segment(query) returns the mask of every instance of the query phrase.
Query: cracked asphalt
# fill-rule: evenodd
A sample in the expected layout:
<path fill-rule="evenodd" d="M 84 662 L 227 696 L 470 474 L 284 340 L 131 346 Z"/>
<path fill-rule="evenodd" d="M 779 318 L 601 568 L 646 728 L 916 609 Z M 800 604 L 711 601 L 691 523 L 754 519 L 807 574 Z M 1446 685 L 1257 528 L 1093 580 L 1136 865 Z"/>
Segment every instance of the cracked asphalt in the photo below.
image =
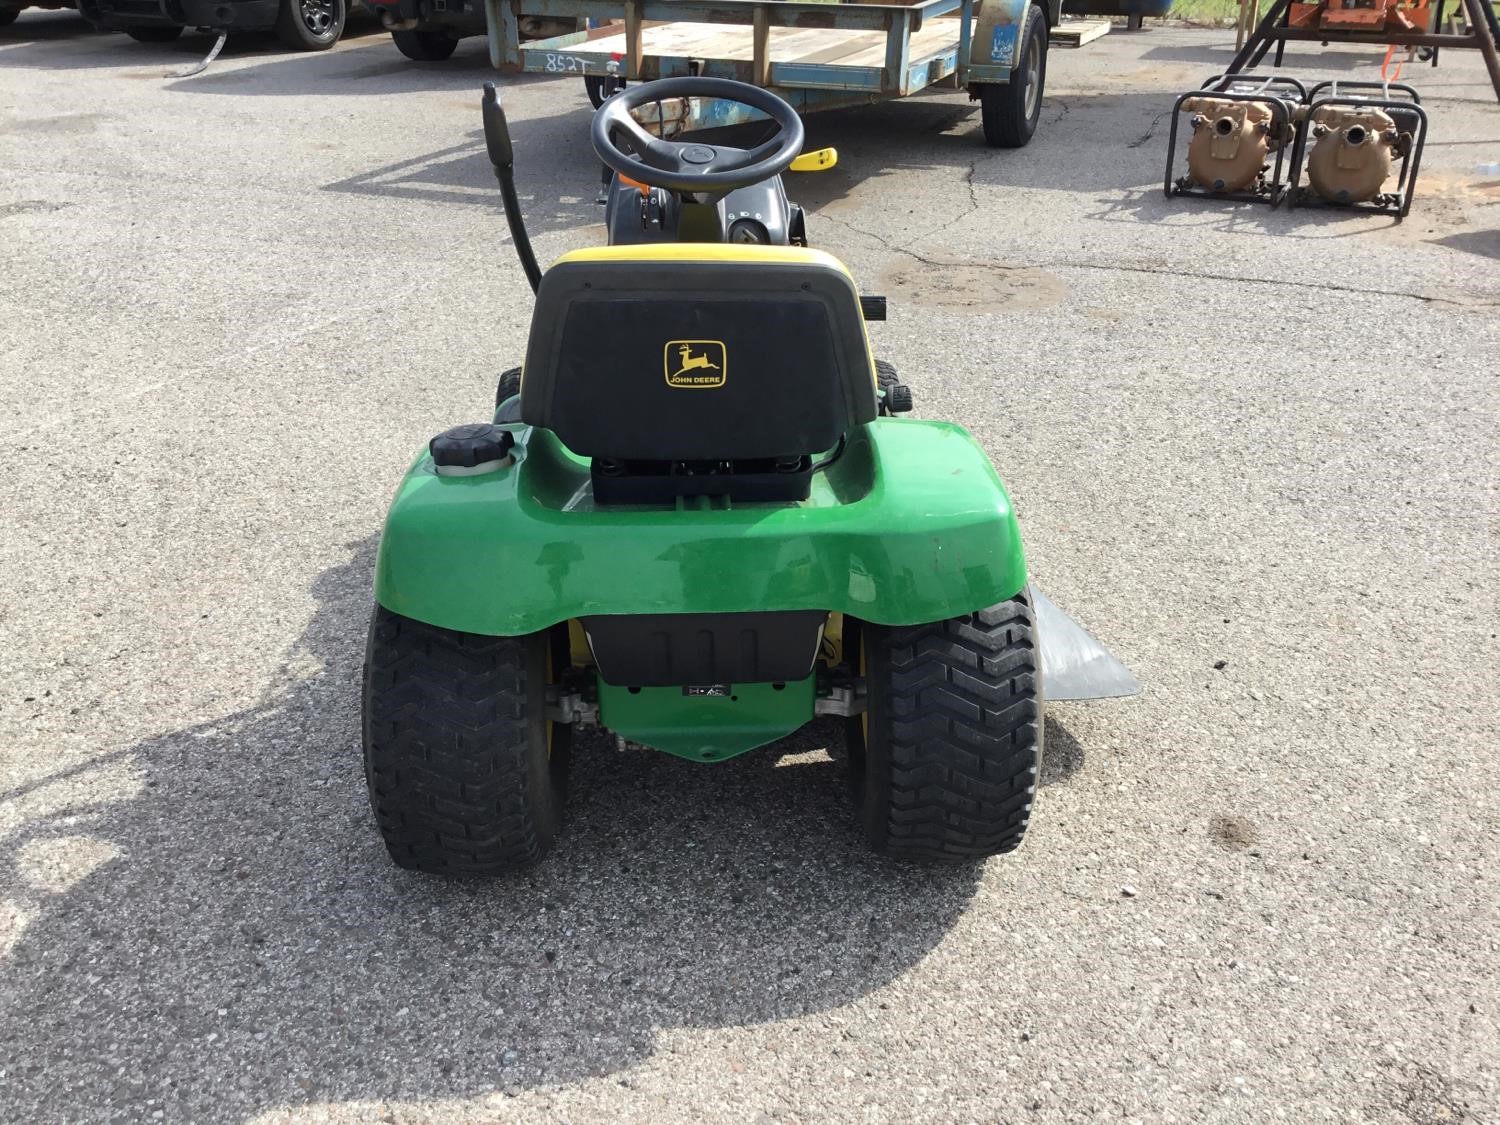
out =
<path fill-rule="evenodd" d="M 479 134 L 478 87 L 490 74 L 477 39 L 443 65 L 410 64 L 378 33 L 305 57 L 249 37 L 193 81 L 162 80 L 209 47 L 201 35 L 162 47 L 92 33 L 68 13 L 29 12 L 0 33 L 0 592 L 0 1116 L 14 1121 L 1213 1121 L 1500 1122 L 1496 479 L 1500 357 L 1500 120 L 1477 56 L 1445 50 L 1439 68 L 1408 66 L 1434 122 L 1409 220 L 1162 199 L 1165 115 L 1173 97 L 1229 60 L 1232 34 L 1158 28 L 1052 54 L 1042 130 L 1017 153 L 983 149 L 974 108 L 954 93 L 809 118 L 810 143 L 839 147 L 836 170 L 791 181 L 814 236 L 894 305 L 875 342 L 914 387 L 919 414 L 963 421 L 988 448 L 1018 503 L 1036 580 L 1113 648 L 1146 685 L 1136 700 L 1050 707 L 1045 781 L 1025 848 L 979 867 L 935 872 L 889 867 L 855 840 L 829 727 L 713 768 L 587 742 L 576 770 L 565 845 L 534 874 L 487 884 L 428 880 L 393 869 L 374 835 L 359 767 L 357 693 L 374 547 L 384 507 L 409 457 L 439 428 L 484 417 L 496 374 L 519 357 L 531 303 L 509 248 Z M 600 239 L 585 101 L 576 79 L 506 82 L 527 211 L 543 259 Z M 1375 77 L 1380 53 L 1288 51 L 1293 74 Z"/>

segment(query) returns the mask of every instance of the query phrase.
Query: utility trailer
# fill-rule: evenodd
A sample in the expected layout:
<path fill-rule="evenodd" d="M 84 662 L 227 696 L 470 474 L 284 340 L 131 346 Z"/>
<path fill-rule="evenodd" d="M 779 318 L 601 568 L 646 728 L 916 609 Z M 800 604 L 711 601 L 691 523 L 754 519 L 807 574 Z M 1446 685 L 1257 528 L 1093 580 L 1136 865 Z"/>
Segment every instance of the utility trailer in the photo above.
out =
<path fill-rule="evenodd" d="M 1061 0 L 922 0 L 906 4 L 808 2 L 804 0 L 485 0 L 491 62 L 498 69 L 626 82 L 693 75 L 735 79 L 771 89 L 802 112 L 905 97 L 930 87 L 963 89 L 982 104 L 985 139 L 995 147 L 1021 147 L 1035 132 L 1043 93 L 1049 30 L 1059 23 Z M 521 40 L 522 16 L 576 20 L 583 29 L 537 41 Z M 738 123 L 732 109 L 711 102 L 691 107 L 687 129 Z"/>

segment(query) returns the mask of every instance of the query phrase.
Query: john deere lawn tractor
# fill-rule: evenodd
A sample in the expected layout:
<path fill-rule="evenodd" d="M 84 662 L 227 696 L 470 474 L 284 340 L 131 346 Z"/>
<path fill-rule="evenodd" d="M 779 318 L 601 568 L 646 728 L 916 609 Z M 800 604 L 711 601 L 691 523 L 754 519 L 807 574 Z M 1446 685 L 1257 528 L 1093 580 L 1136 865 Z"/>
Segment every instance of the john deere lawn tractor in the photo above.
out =
<path fill-rule="evenodd" d="M 608 247 L 570 252 L 541 272 L 519 215 L 508 126 L 493 85 L 484 89 L 483 124 L 515 244 L 537 297 L 523 366 L 501 378 L 492 422 L 460 426 L 434 437 L 400 485 L 381 539 L 364 683 L 364 752 L 371 799 L 384 840 L 398 865 L 436 873 L 502 873 L 538 862 L 559 836 L 574 728 L 596 724 L 624 741 L 704 764 L 703 769 L 779 740 L 820 715 L 842 716 L 859 826 L 875 850 L 895 859 L 953 863 L 1015 849 L 1027 829 L 1042 751 L 1044 691 L 1064 697 L 1129 693 L 1135 682 L 1092 639 L 1031 589 L 1012 505 L 983 449 L 954 423 L 904 418 L 911 394 L 872 353 L 865 320 L 883 318 L 884 302 L 862 296 L 838 259 L 805 245 L 805 222 L 781 184 L 805 139 L 797 112 L 768 90 L 722 79 L 680 78 L 637 85 L 608 97 L 593 119 L 592 144 L 609 169 Z M 647 104 L 678 98 L 730 99 L 761 113 L 772 135 L 752 148 L 659 137 L 640 124 Z"/>

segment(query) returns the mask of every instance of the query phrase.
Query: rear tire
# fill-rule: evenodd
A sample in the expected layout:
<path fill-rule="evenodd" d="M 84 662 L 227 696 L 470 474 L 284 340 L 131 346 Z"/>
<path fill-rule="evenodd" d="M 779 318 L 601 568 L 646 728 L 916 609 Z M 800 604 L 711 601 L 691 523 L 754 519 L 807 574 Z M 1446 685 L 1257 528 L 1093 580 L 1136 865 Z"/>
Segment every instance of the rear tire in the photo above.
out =
<path fill-rule="evenodd" d="M 459 41 L 452 36 L 442 32 L 414 30 L 396 30 L 391 32 L 393 41 L 398 50 L 406 57 L 415 61 L 441 61 L 453 56 Z"/>
<path fill-rule="evenodd" d="M 894 365 L 882 360 L 876 360 L 874 365 L 879 389 L 883 394 L 879 409 L 880 415 L 887 416 L 910 412 L 913 407 L 913 400 L 910 388 L 901 382 Z"/>
<path fill-rule="evenodd" d="M 496 392 L 496 412 L 494 420 L 498 422 L 515 423 L 521 421 L 520 396 L 521 368 L 517 367 L 504 371 L 498 382 Z"/>
<path fill-rule="evenodd" d="M 521 387 L 521 378 L 522 368 L 514 367 L 503 371 L 498 380 L 495 399 L 495 407 L 499 407 L 509 399 L 519 396 Z"/>
<path fill-rule="evenodd" d="M 1041 678 L 1033 612 L 1026 592 L 1008 601 L 978 612 L 927 625 L 893 628 L 859 624 L 857 658 L 866 678 L 868 711 L 850 721 L 848 738 L 859 820 L 874 850 L 894 859 L 932 863 L 958 863 L 1014 850 L 1021 843 L 1028 824 L 1040 766 L 1043 727 Z"/>
<path fill-rule="evenodd" d="M 183 33 L 185 29 L 181 26 L 140 26 L 125 28 L 125 33 L 133 40 L 144 43 L 169 43 L 178 39 Z"/>
<path fill-rule="evenodd" d="M 1005 84 L 985 84 L 980 87 L 983 130 L 986 142 L 992 147 L 1017 148 L 1025 146 L 1035 133 L 1044 92 L 1048 43 L 1047 21 L 1040 7 L 1032 3 L 1027 10 L 1025 26 L 1018 40 L 1019 55 L 1012 69 L 1012 81 Z"/>
<path fill-rule="evenodd" d="M 498 874 L 533 866 L 553 847 L 561 821 L 571 746 L 571 728 L 546 718 L 546 685 L 566 667 L 568 644 L 542 633 L 519 637 L 482 636 L 443 629 L 406 618 L 377 606 L 370 628 L 363 684 L 363 744 L 368 790 L 381 835 L 394 862 L 403 867 L 438 874 Z"/>
<path fill-rule="evenodd" d="M 347 11 L 347 0 L 281 0 L 275 24 L 275 33 L 284 45 L 295 50 L 311 52 L 330 49 L 339 39 L 345 26 Z"/>

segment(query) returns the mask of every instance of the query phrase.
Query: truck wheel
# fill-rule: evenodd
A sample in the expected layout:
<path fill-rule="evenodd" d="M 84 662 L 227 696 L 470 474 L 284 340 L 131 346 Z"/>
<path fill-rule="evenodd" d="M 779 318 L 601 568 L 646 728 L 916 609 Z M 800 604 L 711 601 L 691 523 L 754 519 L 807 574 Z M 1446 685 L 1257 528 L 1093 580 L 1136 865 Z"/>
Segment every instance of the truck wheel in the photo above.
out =
<path fill-rule="evenodd" d="M 298 51 L 320 51 L 329 49 L 337 42 L 344 28 L 347 12 L 347 0 L 281 0 L 275 25 L 276 36 L 287 46 Z"/>
<path fill-rule="evenodd" d="M 125 28 L 125 33 L 131 38 L 139 42 L 148 43 L 166 43 L 175 41 L 182 35 L 185 29 L 181 26 L 140 26 Z"/>
<path fill-rule="evenodd" d="M 895 859 L 936 863 L 956 863 L 1010 851 L 1020 846 L 1029 818 L 1040 765 L 1042 741 L 1042 689 L 1033 613 L 1028 593 L 978 612 L 927 625 L 891 628 L 859 623 L 856 656 L 867 684 L 867 711 L 849 722 L 850 761 L 860 821 L 874 850 Z"/>
<path fill-rule="evenodd" d="M 548 852 L 556 839 L 562 814 L 571 746 L 571 727 L 547 718 L 547 687 L 565 667 L 569 657 L 565 630 L 556 642 L 552 631 L 519 637 L 482 636 L 443 629 L 403 617 L 377 606 L 369 633 L 363 685 L 363 743 L 368 791 L 381 834 L 393 860 L 402 867 L 439 874 L 497 874 L 532 866 Z"/>
<path fill-rule="evenodd" d="M 980 89 L 983 130 L 987 144 L 992 147 L 1017 148 L 1025 146 L 1035 133 L 1044 91 L 1048 42 L 1047 21 L 1041 9 L 1033 3 L 1027 10 L 1025 25 L 1019 39 L 1019 56 L 1011 73 L 1011 82 L 1004 84 L 983 84 Z"/>
<path fill-rule="evenodd" d="M 442 32 L 414 30 L 396 30 L 391 33 L 395 45 L 404 56 L 415 61 L 443 61 L 454 53 L 459 41 L 452 36 Z"/>

